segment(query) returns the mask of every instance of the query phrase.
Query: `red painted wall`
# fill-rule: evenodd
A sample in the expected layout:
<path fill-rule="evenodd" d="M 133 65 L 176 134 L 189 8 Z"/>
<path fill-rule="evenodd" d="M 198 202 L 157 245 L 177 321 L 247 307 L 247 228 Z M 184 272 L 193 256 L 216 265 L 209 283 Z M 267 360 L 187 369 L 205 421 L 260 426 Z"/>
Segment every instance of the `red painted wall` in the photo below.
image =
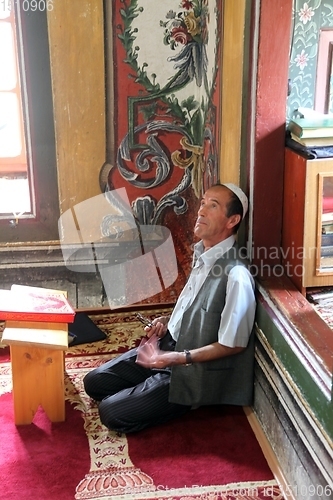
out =
<path fill-rule="evenodd" d="M 258 264 L 258 260 L 272 264 L 278 262 L 277 251 L 281 245 L 284 154 L 286 111 L 290 39 L 292 15 L 292 0 L 280 0 L 276 2 L 269 0 L 261 0 L 258 65 L 256 96 L 255 137 L 253 221 L 253 261 Z"/>

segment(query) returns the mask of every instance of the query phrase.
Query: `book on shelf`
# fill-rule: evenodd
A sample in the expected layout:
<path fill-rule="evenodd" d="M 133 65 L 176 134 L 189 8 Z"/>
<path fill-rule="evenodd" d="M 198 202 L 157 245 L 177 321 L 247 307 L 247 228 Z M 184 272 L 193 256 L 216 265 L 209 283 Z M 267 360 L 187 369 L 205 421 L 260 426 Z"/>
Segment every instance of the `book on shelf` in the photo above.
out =
<path fill-rule="evenodd" d="M 322 223 L 326 225 L 332 225 L 333 223 L 333 212 L 324 212 L 321 217 Z"/>
<path fill-rule="evenodd" d="M 319 305 L 324 304 L 326 304 L 332 301 L 333 301 L 333 290 L 330 286 L 326 288 L 320 289 L 319 290 L 307 291 L 306 295 L 308 299 L 309 300 L 314 303 Z"/>
<path fill-rule="evenodd" d="M 321 214 L 322 235 L 327 235 L 325 236 L 332 235 L 333 233 L 333 211 L 326 211 Z"/>
<path fill-rule="evenodd" d="M 333 116 L 330 115 L 325 118 L 314 118 L 316 117 L 308 118 L 294 118 L 289 121 L 287 128 L 290 132 L 292 134 L 297 137 L 302 139 L 309 138 L 314 138 L 333 137 Z"/>
<path fill-rule="evenodd" d="M 328 232 L 323 232 L 321 236 L 321 246 L 324 247 L 326 246 L 333 247 L 333 230 Z"/>
<path fill-rule="evenodd" d="M 332 235 L 333 233 L 333 223 L 322 223 L 322 236 L 325 235 Z"/>
<path fill-rule="evenodd" d="M 299 137 L 291 132 L 290 135 L 291 139 L 292 139 L 301 145 L 308 148 L 313 148 L 327 146 L 327 147 L 332 146 L 333 148 L 333 135 L 329 137 L 308 137 L 310 138 Z"/>
<path fill-rule="evenodd" d="M 331 196 L 323 196 L 322 203 L 322 205 L 323 213 L 330 212 L 332 212 L 333 214 L 333 197 Z"/>
<path fill-rule="evenodd" d="M 75 313 L 64 292 L 36 287 L 20 285 L 12 285 L 11 290 L 0 290 L 0 320 L 23 321 L 34 321 L 58 323 L 71 323 L 74 321 Z"/>

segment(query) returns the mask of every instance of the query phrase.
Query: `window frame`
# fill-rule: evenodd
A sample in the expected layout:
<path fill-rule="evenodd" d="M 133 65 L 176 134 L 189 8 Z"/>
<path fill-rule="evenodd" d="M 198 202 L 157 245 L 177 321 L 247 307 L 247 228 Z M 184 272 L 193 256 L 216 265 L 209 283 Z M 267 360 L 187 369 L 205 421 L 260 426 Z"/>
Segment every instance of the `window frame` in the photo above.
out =
<path fill-rule="evenodd" d="M 28 168 L 26 151 L 25 136 L 23 113 L 23 105 L 22 92 L 19 68 L 18 51 L 19 44 L 17 39 L 16 18 L 14 11 L 14 9 L 10 9 L 8 17 L 0 20 L 1 23 L 5 23 L 10 25 L 13 37 L 14 53 L 15 51 L 16 56 L 14 64 L 15 66 L 15 85 L 12 89 L 7 89 L 6 92 L 13 94 L 17 97 L 18 104 L 20 136 L 22 146 L 20 154 L 14 157 L 0 157 L 0 174 L 9 174 L 26 173 Z"/>
<path fill-rule="evenodd" d="M 24 125 L 28 167 L 28 175 L 31 193 L 31 201 L 32 209 L 31 213 L 26 213 L 16 219 L 14 214 L 0 217 L 0 245 L 52 241 L 58 241 L 58 220 L 60 215 L 59 204 L 54 120 L 49 47 L 48 37 L 47 11 L 24 11 L 20 2 L 14 2 L 17 31 L 17 39 L 19 50 L 19 69 L 22 88 L 22 97 L 24 101 Z"/>
<path fill-rule="evenodd" d="M 315 90 L 314 109 L 319 112 L 324 113 L 329 113 L 330 93 L 330 81 L 332 70 L 333 42 L 333 28 L 326 29 L 321 29 L 320 33 L 318 50 L 318 54 L 316 75 Z"/>

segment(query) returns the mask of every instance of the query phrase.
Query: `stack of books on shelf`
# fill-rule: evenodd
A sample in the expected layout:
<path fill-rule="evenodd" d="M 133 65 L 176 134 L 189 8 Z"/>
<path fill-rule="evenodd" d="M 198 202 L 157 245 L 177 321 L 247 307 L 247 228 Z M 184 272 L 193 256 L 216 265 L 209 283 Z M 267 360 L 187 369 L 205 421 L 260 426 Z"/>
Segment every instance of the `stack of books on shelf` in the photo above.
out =
<path fill-rule="evenodd" d="M 314 304 L 323 306 L 327 306 L 328 305 L 333 306 L 333 288 L 331 287 L 323 287 L 321 288 L 307 291 L 307 299 Z"/>
<path fill-rule="evenodd" d="M 321 258 L 330 258 L 330 264 L 331 263 L 333 255 L 333 196 L 323 196 L 322 204 L 321 225 Z M 326 264 L 329 264 L 329 263 L 326 259 Z"/>
<path fill-rule="evenodd" d="M 333 114 L 324 114 L 318 113 L 312 110 L 303 110 L 306 108 L 300 108 L 305 113 L 300 113 L 302 117 L 297 117 L 290 119 L 287 128 L 290 134 L 290 138 L 302 146 L 308 148 L 329 147 L 333 147 Z"/>
<path fill-rule="evenodd" d="M 307 298 L 314 308 L 319 315 L 332 330 L 333 328 L 333 287 L 323 287 L 316 289 L 308 290 L 306 294 Z"/>
<path fill-rule="evenodd" d="M 333 114 L 320 113 L 312 109 L 306 108 L 298 108 L 297 115 L 289 120 L 287 127 L 286 145 L 292 148 L 303 152 L 309 155 L 309 158 L 328 157 L 333 156 Z"/>

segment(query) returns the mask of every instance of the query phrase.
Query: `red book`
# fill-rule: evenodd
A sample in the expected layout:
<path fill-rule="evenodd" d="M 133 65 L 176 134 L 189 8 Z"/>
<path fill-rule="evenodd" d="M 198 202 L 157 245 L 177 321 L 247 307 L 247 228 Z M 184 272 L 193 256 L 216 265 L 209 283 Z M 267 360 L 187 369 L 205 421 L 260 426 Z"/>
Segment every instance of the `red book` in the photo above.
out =
<path fill-rule="evenodd" d="M 66 296 L 62 291 L 52 290 L 35 287 L 12 285 L 11 290 L 0 290 L 0 320 L 23 321 L 35 321 L 61 323 L 71 323 L 74 321 L 75 313 Z"/>

